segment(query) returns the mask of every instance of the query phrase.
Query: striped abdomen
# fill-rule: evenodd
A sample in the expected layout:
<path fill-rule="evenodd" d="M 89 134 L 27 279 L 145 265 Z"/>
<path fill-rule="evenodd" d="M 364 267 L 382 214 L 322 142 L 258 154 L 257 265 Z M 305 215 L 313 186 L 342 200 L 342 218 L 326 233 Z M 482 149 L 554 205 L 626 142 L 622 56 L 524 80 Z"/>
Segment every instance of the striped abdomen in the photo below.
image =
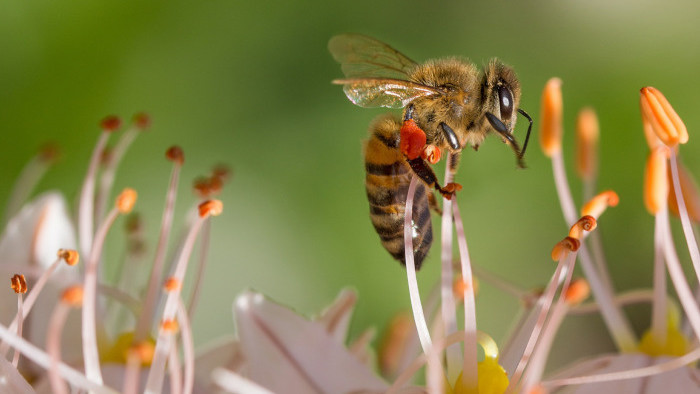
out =
<path fill-rule="evenodd" d="M 413 173 L 404 156 L 399 150 L 400 121 L 394 117 L 386 115 L 376 120 L 370 127 L 370 137 L 365 146 L 366 191 L 370 207 L 370 217 L 385 249 L 396 259 L 405 265 L 404 234 L 405 203 L 409 186 Z M 432 229 L 428 196 L 427 186 L 422 181 L 417 184 L 413 208 L 413 240 L 415 267 L 419 269 L 432 244 Z"/>

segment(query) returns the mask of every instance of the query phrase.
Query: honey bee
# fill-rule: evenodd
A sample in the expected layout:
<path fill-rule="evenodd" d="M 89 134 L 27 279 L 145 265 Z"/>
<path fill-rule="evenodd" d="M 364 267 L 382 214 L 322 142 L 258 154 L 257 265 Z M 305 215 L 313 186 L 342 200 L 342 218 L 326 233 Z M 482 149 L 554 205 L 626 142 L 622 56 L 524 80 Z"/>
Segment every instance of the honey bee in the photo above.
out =
<path fill-rule="evenodd" d="M 439 59 L 418 64 L 388 45 L 372 38 L 356 34 L 346 34 L 333 37 L 329 42 L 329 49 L 334 59 L 340 63 L 345 79 L 334 80 L 333 83 L 343 85 L 344 91 L 350 101 L 361 107 L 403 108 L 403 115 L 401 119 L 391 115 L 384 115 L 373 122 L 369 129 L 370 136 L 364 147 L 367 198 L 370 206 L 370 217 L 385 249 L 405 266 L 403 228 L 408 187 L 414 174 L 420 178 L 414 199 L 412 223 L 415 266 L 419 269 L 432 243 L 432 228 L 429 210 L 439 211 L 432 187 L 448 199 L 462 187 L 454 182 L 441 186 L 429 164 L 436 164 L 445 152 L 451 156 L 449 171 L 455 173 L 461 150 L 468 145 L 476 150 L 488 134 L 494 132 L 514 150 L 519 168 L 525 168 L 523 159 L 533 122 L 526 112 L 519 108 L 521 89 L 515 72 L 496 58 L 490 61 L 483 72 L 470 62 L 454 58 Z M 526 117 L 530 122 L 522 150 L 513 136 L 517 113 Z"/>

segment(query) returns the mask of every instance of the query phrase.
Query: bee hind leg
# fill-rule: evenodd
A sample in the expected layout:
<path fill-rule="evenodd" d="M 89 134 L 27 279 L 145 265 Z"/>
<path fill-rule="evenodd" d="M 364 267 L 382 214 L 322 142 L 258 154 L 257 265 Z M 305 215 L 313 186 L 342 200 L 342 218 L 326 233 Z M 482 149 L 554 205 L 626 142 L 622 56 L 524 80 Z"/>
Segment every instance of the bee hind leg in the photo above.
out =
<path fill-rule="evenodd" d="M 441 193 L 444 198 L 450 199 L 454 193 L 462 189 L 462 186 L 456 183 L 449 183 L 442 187 L 440 185 L 434 172 L 430 166 L 429 167 L 422 158 L 419 157 L 415 159 L 409 159 L 408 162 L 415 174 L 430 187 L 433 187 Z"/>

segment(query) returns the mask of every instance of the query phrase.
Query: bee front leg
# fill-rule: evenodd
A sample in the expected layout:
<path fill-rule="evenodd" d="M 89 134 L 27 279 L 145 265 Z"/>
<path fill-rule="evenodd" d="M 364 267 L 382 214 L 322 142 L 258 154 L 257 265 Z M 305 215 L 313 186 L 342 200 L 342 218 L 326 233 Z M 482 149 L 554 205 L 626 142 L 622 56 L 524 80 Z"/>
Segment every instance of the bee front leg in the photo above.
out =
<path fill-rule="evenodd" d="M 441 193 L 444 198 L 450 199 L 454 193 L 462 189 L 462 186 L 456 183 L 449 183 L 442 187 L 439 184 L 436 176 L 431 167 L 427 165 L 421 157 L 414 159 L 409 159 L 408 162 L 415 174 L 426 183 L 429 187 L 433 187 Z"/>

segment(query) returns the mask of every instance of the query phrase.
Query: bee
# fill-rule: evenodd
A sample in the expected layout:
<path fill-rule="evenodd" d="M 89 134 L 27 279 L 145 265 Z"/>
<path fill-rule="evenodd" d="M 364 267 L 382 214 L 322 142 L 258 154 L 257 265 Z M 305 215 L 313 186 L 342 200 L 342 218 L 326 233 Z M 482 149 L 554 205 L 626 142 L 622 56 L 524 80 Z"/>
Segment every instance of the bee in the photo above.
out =
<path fill-rule="evenodd" d="M 436 164 L 444 154 L 450 155 L 450 173 L 455 173 L 461 151 L 466 146 L 472 146 L 476 151 L 487 135 L 495 132 L 515 153 L 518 167 L 525 168 L 523 158 L 530 135 L 532 120 L 526 112 L 519 108 L 521 89 L 515 72 L 497 59 L 492 59 L 482 72 L 472 62 L 454 58 L 433 60 L 418 64 L 388 45 L 372 38 L 357 34 L 346 34 L 333 37 L 329 42 L 329 50 L 336 61 L 340 63 L 345 78 L 332 81 L 342 86 L 350 102 L 362 107 L 403 108 L 403 116 L 383 115 L 370 125 L 369 137 L 364 146 L 367 197 L 370 205 L 370 217 L 385 249 L 405 266 L 403 228 L 408 187 L 414 174 L 420 178 L 414 199 L 412 223 L 415 266 L 419 269 L 432 243 L 431 209 L 440 213 L 432 188 L 448 199 L 462 187 L 454 182 L 441 186 L 430 164 Z M 526 117 L 530 122 L 522 150 L 513 135 L 517 113 Z"/>

